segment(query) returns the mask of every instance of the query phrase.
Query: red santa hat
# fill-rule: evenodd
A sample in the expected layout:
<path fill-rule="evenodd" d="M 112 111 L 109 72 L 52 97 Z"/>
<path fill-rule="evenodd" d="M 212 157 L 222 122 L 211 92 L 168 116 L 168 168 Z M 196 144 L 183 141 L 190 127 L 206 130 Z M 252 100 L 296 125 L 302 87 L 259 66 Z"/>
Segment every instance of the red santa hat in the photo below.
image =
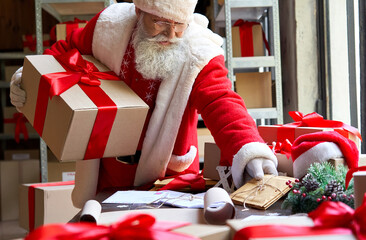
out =
<path fill-rule="evenodd" d="M 182 23 L 189 23 L 193 18 L 193 14 L 198 0 L 132 0 L 135 6 L 145 12 L 161 17 Z"/>
<path fill-rule="evenodd" d="M 343 157 L 345 160 L 349 169 L 354 168 L 358 166 L 359 154 L 356 144 L 351 140 L 334 131 L 325 131 L 323 132 L 319 132 L 308 134 L 303 135 L 297 138 L 292 145 L 291 154 L 293 162 L 294 177 L 299 178 L 303 177 L 306 173 L 311 164 L 315 162 L 324 162 L 331 158 Z"/>

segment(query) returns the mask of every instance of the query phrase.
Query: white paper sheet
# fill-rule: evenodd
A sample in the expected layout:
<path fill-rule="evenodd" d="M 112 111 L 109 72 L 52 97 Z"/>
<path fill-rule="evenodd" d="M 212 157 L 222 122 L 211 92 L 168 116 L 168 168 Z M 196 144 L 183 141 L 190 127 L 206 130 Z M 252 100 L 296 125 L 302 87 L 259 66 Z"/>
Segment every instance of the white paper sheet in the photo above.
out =
<path fill-rule="evenodd" d="M 104 203 L 125 204 L 147 204 L 145 205 L 154 204 L 162 204 L 167 205 L 184 208 L 203 208 L 204 204 L 203 197 L 205 193 L 193 194 L 167 190 L 163 191 L 138 191 L 133 190 L 129 191 L 118 191 L 108 198 L 102 202 Z"/>

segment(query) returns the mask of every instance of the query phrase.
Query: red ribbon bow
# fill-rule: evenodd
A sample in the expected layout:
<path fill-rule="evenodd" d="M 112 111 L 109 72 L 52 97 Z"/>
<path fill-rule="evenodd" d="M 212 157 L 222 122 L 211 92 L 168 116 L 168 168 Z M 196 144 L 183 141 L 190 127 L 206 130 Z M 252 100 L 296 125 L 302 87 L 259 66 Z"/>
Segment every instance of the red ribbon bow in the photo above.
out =
<path fill-rule="evenodd" d="M 23 42 L 23 48 L 24 48 L 28 47 L 32 52 L 36 51 L 36 46 L 37 42 L 36 40 L 36 36 L 32 35 L 25 35 L 25 40 Z M 50 40 L 44 40 L 43 42 L 43 46 L 45 46 L 49 47 L 51 44 L 50 45 Z"/>
<path fill-rule="evenodd" d="M 340 121 L 330 120 L 325 120 L 322 116 L 315 112 L 308 114 L 304 115 L 304 114 L 298 111 L 290 111 L 289 114 L 295 122 L 291 123 L 285 124 L 278 128 L 277 140 L 282 142 L 287 139 L 291 142 L 295 141 L 294 136 L 295 128 L 300 127 L 309 127 L 330 128 L 334 128 L 334 131 L 338 132 L 344 137 L 348 138 L 348 131 L 356 136 L 362 141 L 361 135 L 357 129 Z"/>
<path fill-rule="evenodd" d="M 197 240 L 198 238 L 175 232 L 171 232 L 172 229 L 189 225 L 189 223 L 163 222 L 156 222 L 153 216 L 146 214 L 131 214 L 120 221 L 110 226 L 98 225 L 90 223 L 80 223 L 58 224 L 46 225 L 39 228 L 29 234 L 25 239 L 28 240 L 42 240 L 51 239 L 55 240 L 68 239 L 73 239 L 94 240 L 101 239 L 105 240 L 112 239 L 129 239 L 164 240 L 168 240 L 172 239 L 177 240 Z"/>
<path fill-rule="evenodd" d="M 158 190 L 177 190 L 190 186 L 191 190 L 194 191 L 204 191 L 206 186 L 206 183 L 201 174 L 197 174 L 190 173 L 186 174 L 183 174 L 176 177 L 173 180 L 163 187 Z"/>
<path fill-rule="evenodd" d="M 270 225 L 252 226 L 241 229 L 234 235 L 234 240 L 240 240 L 254 238 L 279 237 L 300 236 L 332 235 L 345 234 L 353 234 L 360 240 L 366 240 L 366 193 L 362 204 L 358 209 L 354 210 L 347 205 L 341 202 L 328 201 L 324 202 L 316 209 L 308 214 L 309 217 L 313 219 L 314 227 L 305 227 L 282 225 Z"/>
<path fill-rule="evenodd" d="M 117 108 L 115 104 L 103 90 L 98 87 L 101 83 L 98 79 L 113 80 L 120 80 L 116 74 L 112 71 L 104 72 L 100 72 L 94 64 L 83 59 L 80 53 L 75 49 L 74 49 L 62 55 L 55 56 L 56 60 L 65 68 L 66 72 L 59 72 L 42 75 L 39 84 L 35 115 L 33 125 L 37 132 L 42 136 L 48 103 L 48 98 L 61 94 L 76 84 L 83 90 L 98 108 L 98 112 L 97 115 L 84 159 L 101 158 L 103 155 L 116 114 Z"/>
<path fill-rule="evenodd" d="M 274 153 L 276 153 L 285 154 L 288 160 L 291 156 L 291 149 L 292 145 L 290 141 L 287 139 L 283 142 L 276 142 L 273 149 L 273 146 L 270 146 L 270 147 Z"/>
<path fill-rule="evenodd" d="M 9 119 L 4 119 L 4 123 L 15 123 L 15 130 L 14 132 L 15 140 L 18 144 L 20 141 L 20 134 L 23 134 L 25 140 L 28 140 L 29 137 L 27 129 L 25 124 L 28 122 L 23 113 L 14 113 L 13 116 L 13 118 Z"/>

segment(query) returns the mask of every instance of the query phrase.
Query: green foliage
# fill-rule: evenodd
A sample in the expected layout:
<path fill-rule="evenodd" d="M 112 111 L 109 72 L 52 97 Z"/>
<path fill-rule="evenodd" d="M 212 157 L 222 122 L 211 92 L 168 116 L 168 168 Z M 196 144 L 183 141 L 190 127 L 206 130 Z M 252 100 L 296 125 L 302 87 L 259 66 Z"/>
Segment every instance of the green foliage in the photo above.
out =
<path fill-rule="evenodd" d="M 304 176 L 302 180 L 291 184 L 292 188 L 288 194 L 281 207 L 285 209 L 291 208 L 292 213 L 308 213 L 315 209 L 324 201 L 341 201 L 354 209 L 354 195 L 353 181 L 352 179 L 347 190 L 345 190 L 345 177 L 348 169 L 343 165 L 335 169 L 332 165 L 327 162 L 323 163 L 316 163 L 312 164 L 308 171 L 307 175 Z"/>

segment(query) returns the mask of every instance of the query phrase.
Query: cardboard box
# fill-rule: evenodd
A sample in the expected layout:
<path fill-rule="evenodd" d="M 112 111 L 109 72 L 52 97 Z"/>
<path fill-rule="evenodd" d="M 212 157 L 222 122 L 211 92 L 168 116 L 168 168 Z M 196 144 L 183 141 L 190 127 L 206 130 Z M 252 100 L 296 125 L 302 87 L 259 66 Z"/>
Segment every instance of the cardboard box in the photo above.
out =
<path fill-rule="evenodd" d="M 40 159 L 40 156 L 39 149 L 21 149 L 19 150 L 4 150 L 4 159 L 7 160 L 21 160 L 36 159 Z"/>
<path fill-rule="evenodd" d="M 16 109 L 15 107 L 4 107 L 3 110 L 3 116 L 4 122 L 3 120 L 4 127 L 3 125 L 4 133 L 6 134 L 13 135 L 14 137 L 16 127 L 16 123 L 15 114 L 19 113 Z M 25 124 L 28 134 L 35 134 L 36 132 L 35 130 L 25 117 L 21 122 Z M 22 133 L 19 135 L 23 135 Z"/>
<path fill-rule="evenodd" d="M 21 66 L 15 65 L 17 66 L 5 66 L 5 80 L 6 82 L 10 82 L 13 75 Z"/>
<path fill-rule="evenodd" d="M 263 126 L 258 126 L 258 130 L 260 135 L 267 144 L 272 145 L 273 142 L 277 142 L 277 141 L 281 142 L 284 140 L 280 139 L 278 141 L 277 136 L 278 128 L 282 127 L 282 125 L 265 125 Z M 309 127 L 298 127 L 294 129 L 294 135 L 287 138 L 291 143 L 297 138 L 302 135 L 318 132 L 327 131 L 338 131 L 338 129 L 331 128 Z M 360 144 L 359 143 L 359 139 L 354 134 L 350 133 L 348 133 L 348 138 L 352 140 L 353 140 L 356 144 L 359 149 Z"/>
<path fill-rule="evenodd" d="M 18 203 L 19 195 L 18 188 L 19 184 L 26 183 L 34 182 L 40 180 L 40 167 L 39 160 L 21 160 L 19 161 L 13 160 L 9 161 L 0 161 L 0 205 L 0 220 L 3 221 L 14 220 L 18 219 L 19 215 L 19 210 Z"/>
<path fill-rule="evenodd" d="M 200 157 L 204 157 L 205 150 L 204 150 L 206 141 L 207 142 L 214 142 L 214 139 L 211 133 L 208 129 L 209 128 L 199 128 L 197 129 L 198 141 L 198 152 Z"/>
<path fill-rule="evenodd" d="M 236 76 L 235 87 L 236 85 L 236 92 L 241 96 L 244 101 L 247 108 L 269 108 L 273 107 L 272 100 L 272 87 L 271 72 L 252 72 L 248 73 L 237 73 Z"/>
<path fill-rule="evenodd" d="M 48 149 L 48 156 L 47 154 L 48 160 L 48 164 L 47 162 L 48 168 L 48 181 L 51 182 L 71 181 L 75 180 L 75 176 L 76 162 L 59 162 L 52 152 Z"/>
<path fill-rule="evenodd" d="M 49 101 L 43 126 L 42 138 L 57 158 L 61 161 L 73 161 L 84 158 L 97 114 L 99 110 L 89 97 L 84 92 L 79 85 L 74 85 L 59 96 L 55 96 Z M 117 112 L 112 126 L 108 125 L 111 129 L 105 149 L 104 153 L 97 154 L 106 157 L 114 157 L 135 154 L 147 113 L 148 107 L 145 102 L 141 99 L 122 81 L 101 80 L 101 85 L 99 86 L 104 92 L 117 105 Z M 45 74 L 60 72 L 65 72 L 64 68 L 60 65 L 54 57 L 49 55 L 37 55 L 33 56 L 26 56 L 24 64 L 22 87 L 27 93 L 27 99 L 22 111 L 32 125 L 34 125 L 34 121 L 37 102 L 38 88 L 41 76 Z M 84 56 L 85 59 L 94 63 L 100 71 L 105 72 L 109 70 L 90 56 Z M 98 158 L 102 156 L 93 156 L 89 158 Z"/>
<path fill-rule="evenodd" d="M 45 224 L 56 223 L 66 223 L 72 219 L 79 211 L 80 209 L 74 207 L 71 199 L 71 195 L 74 185 L 46 186 L 52 184 L 60 184 L 58 183 L 47 183 L 43 184 L 35 183 L 37 187 L 35 187 L 34 192 L 34 204 L 34 227 L 36 228 L 40 226 Z M 29 222 L 29 209 L 30 211 L 28 195 L 29 187 L 35 184 L 31 184 L 24 184 L 19 187 L 19 196 L 20 194 L 19 203 L 19 225 L 23 228 L 28 230 L 33 229 Z"/>
<path fill-rule="evenodd" d="M 56 25 L 56 39 L 57 41 L 62 40 L 66 40 L 67 34 L 73 30 L 78 28 L 82 28 L 85 27 L 86 23 L 61 23 Z"/>
<path fill-rule="evenodd" d="M 36 35 L 35 34 L 32 34 L 28 35 L 22 35 L 23 47 L 23 52 L 26 54 L 35 54 L 37 50 L 36 37 Z M 43 34 L 43 50 L 50 48 L 51 44 L 50 39 L 50 35 L 48 34 Z"/>
<path fill-rule="evenodd" d="M 228 220 L 227 224 L 231 229 L 231 239 L 234 239 L 235 233 L 245 227 L 258 226 L 265 225 L 261 233 L 265 233 L 268 237 L 253 237 L 245 238 L 250 240 L 255 239 L 284 239 L 288 240 L 307 239 L 324 239 L 335 240 L 333 239 L 355 240 L 356 238 L 351 234 L 340 234 L 338 231 L 337 235 L 333 234 L 325 235 L 327 234 L 317 235 L 315 231 L 313 235 L 302 236 L 297 234 L 295 236 L 291 236 L 289 231 L 286 232 L 286 236 L 277 236 L 272 232 L 266 232 L 266 225 L 272 225 L 276 226 L 285 225 L 290 230 L 291 226 L 296 227 L 313 227 L 314 225 L 312 219 L 306 216 L 251 216 L 243 220 Z"/>
<path fill-rule="evenodd" d="M 265 56 L 264 47 L 263 33 L 262 26 L 259 24 L 255 25 L 253 25 L 251 29 L 252 33 L 253 51 L 253 56 Z M 240 36 L 240 27 L 238 26 L 234 26 L 236 27 L 232 27 L 232 39 L 233 57 L 249 57 L 251 56 L 244 55 L 242 54 L 242 50 L 241 41 L 243 41 Z"/>
<path fill-rule="evenodd" d="M 231 239 L 230 236 L 230 229 L 228 226 L 212 225 L 197 224 L 193 224 L 172 230 L 174 232 L 182 233 L 185 234 L 196 237 L 202 240 L 227 240 Z"/>
<path fill-rule="evenodd" d="M 204 149 L 205 151 L 204 158 L 203 177 L 208 178 L 214 180 L 220 180 L 220 177 L 216 167 L 219 166 L 221 156 L 221 152 L 219 148 L 215 143 L 211 142 L 206 142 L 205 145 Z"/>

